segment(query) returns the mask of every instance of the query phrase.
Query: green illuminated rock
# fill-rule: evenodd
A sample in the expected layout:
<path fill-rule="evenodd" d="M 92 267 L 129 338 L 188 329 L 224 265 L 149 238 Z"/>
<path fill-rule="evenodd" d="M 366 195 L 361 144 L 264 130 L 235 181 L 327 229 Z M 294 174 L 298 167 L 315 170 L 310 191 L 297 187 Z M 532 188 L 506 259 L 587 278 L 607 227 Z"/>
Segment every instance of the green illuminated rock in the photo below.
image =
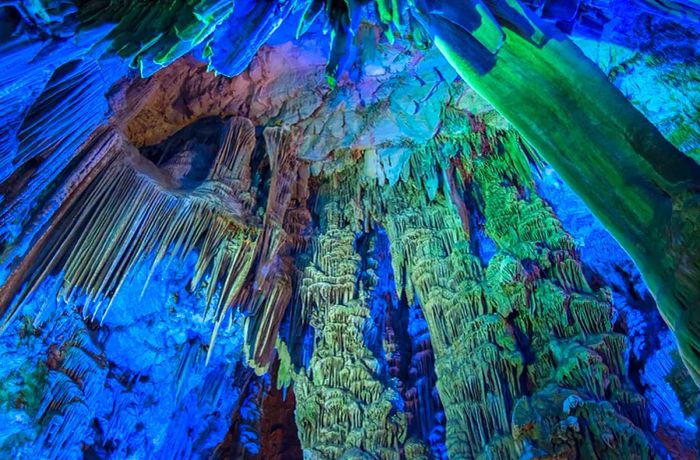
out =
<path fill-rule="evenodd" d="M 582 271 L 576 246 L 547 204 L 536 195 L 524 143 L 513 133 L 488 127 L 482 120 L 448 106 L 444 112 L 441 134 L 422 148 L 418 148 L 403 169 L 398 183 L 392 187 L 378 186 L 372 178 L 353 179 L 353 173 L 341 173 L 336 181 L 339 199 L 352 204 L 352 220 L 366 224 L 373 222 L 384 226 L 391 243 L 391 253 L 397 287 L 408 299 L 417 298 L 428 322 L 436 362 L 437 386 L 446 416 L 446 443 L 450 458 L 517 458 L 524 456 L 563 458 L 647 458 L 655 451 L 648 439 L 651 427 L 645 400 L 632 386 L 627 375 L 627 337 L 612 331 L 612 303 L 609 288 L 592 288 Z M 489 257 L 483 255 L 486 238 L 496 243 L 496 253 Z"/>
<path fill-rule="evenodd" d="M 567 37 L 546 25 L 514 1 L 485 3 L 500 25 L 504 39 L 498 48 L 490 47 L 480 35 L 481 28 L 471 29 L 463 24 L 450 8 L 440 8 L 428 1 L 416 3 L 416 9 L 427 29 L 432 33 L 436 45 L 462 77 L 498 110 L 557 171 L 609 230 L 636 262 L 655 296 L 662 315 L 678 338 L 681 354 L 696 382 L 700 384 L 700 315 L 695 308 L 700 298 L 700 184 L 700 166 L 671 145 L 649 121 L 645 119 Z M 487 10 L 479 9 L 484 19 L 492 17 Z"/>
<path fill-rule="evenodd" d="M 381 354 L 382 332 L 376 318 L 372 314 L 369 299 L 375 286 L 377 276 L 371 262 L 358 280 L 358 271 L 363 261 L 355 249 L 355 236 L 347 213 L 351 208 L 332 198 L 323 208 L 320 234 L 315 242 L 314 263 L 305 270 L 300 291 L 302 310 L 311 317 L 310 322 L 314 332 L 314 350 L 307 370 L 302 370 L 294 379 L 297 400 L 296 419 L 302 446 L 308 458 L 328 459 L 357 458 L 400 459 L 400 450 L 406 436 L 406 417 L 398 408 L 401 398 L 389 376 L 385 359 Z"/>

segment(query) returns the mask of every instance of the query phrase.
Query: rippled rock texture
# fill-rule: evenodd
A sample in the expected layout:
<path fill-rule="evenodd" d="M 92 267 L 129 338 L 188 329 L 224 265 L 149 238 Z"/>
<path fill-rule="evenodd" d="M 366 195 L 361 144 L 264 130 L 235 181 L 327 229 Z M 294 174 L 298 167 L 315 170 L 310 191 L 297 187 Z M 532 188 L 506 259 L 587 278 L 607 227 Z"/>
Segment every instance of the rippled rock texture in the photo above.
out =
<path fill-rule="evenodd" d="M 21 2 L 1 7 L 0 54 L 0 322 L 0 457 L 16 458 L 507 459 L 527 458 L 596 459 L 697 458 L 698 390 L 679 353 L 676 333 L 688 325 L 667 322 L 669 309 L 659 308 L 632 260 L 579 198 L 625 188 L 583 190 L 551 155 L 563 141 L 571 152 L 593 151 L 590 132 L 562 131 L 535 106 L 515 105 L 516 97 L 544 98 L 551 105 L 567 102 L 561 120 L 606 119 L 590 107 L 610 108 L 603 95 L 616 94 L 620 127 L 634 117 L 655 130 L 645 148 L 666 137 L 669 155 L 682 154 L 691 175 L 698 159 L 698 7 L 694 1 L 609 3 L 559 1 L 525 2 L 537 16 L 524 24 L 519 2 L 474 2 L 478 7 L 454 10 L 454 2 L 236 2 L 128 2 L 104 1 Z M 481 90 L 480 66 L 500 65 L 499 49 L 516 55 L 534 43 L 548 53 L 552 45 L 592 61 L 560 81 L 581 92 L 576 77 L 605 90 L 581 100 L 527 88 L 542 80 L 519 81 L 490 99 L 506 118 L 469 85 Z M 545 48 L 544 32 L 570 36 Z M 465 33 L 481 48 L 453 47 Z M 613 135 L 603 123 L 596 155 Z M 591 153 L 593 168 L 612 168 Z M 693 337 L 692 330 L 681 338 L 681 354 Z M 442 20 L 457 12 L 459 20 L 447 27 Z M 490 30 L 474 28 L 472 13 Z M 518 70 L 535 76 L 540 64 Z M 475 58 L 476 68 L 460 65 Z"/>

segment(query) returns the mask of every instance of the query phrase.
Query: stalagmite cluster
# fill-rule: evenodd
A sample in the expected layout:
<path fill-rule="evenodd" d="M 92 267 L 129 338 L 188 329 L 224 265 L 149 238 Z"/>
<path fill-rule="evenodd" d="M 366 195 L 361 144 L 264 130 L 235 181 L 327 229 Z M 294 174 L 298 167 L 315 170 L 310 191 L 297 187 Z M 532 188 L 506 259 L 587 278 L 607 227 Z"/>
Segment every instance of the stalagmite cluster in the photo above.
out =
<path fill-rule="evenodd" d="M 627 338 L 612 331 L 611 293 L 605 287 L 591 288 L 582 271 L 574 243 L 549 208 L 537 195 L 529 170 L 527 149 L 514 133 L 494 130 L 475 117 L 459 126 L 459 118 L 448 107 L 443 124 L 443 135 L 424 147 L 424 151 L 405 166 L 399 183 L 392 188 L 374 186 L 370 181 L 354 180 L 350 174 L 339 178 L 336 193 L 349 203 L 347 220 L 384 227 L 391 244 L 391 258 L 399 295 L 419 303 L 427 322 L 434 351 L 437 387 L 446 415 L 446 445 L 450 458 L 517 458 L 523 455 L 569 458 L 606 457 L 608 448 L 632 458 L 650 458 L 658 447 L 649 437 L 652 430 L 644 399 L 628 381 L 626 360 Z M 490 242 L 496 247 L 490 254 L 483 248 Z M 435 188 L 425 184 L 434 177 Z M 599 429 L 603 419 L 607 428 Z"/>
<path fill-rule="evenodd" d="M 635 260 L 656 298 L 663 317 L 679 338 L 680 352 L 695 380 L 700 384 L 700 319 L 695 316 L 693 307 L 700 295 L 696 280 L 700 275 L 699 215 L 700 165 L 673 146 L 608 80 L 604 74 L 562 33 L 519 4 L 515 6 L 486 2 L 468 14 L 481 18 L 489 32 L 482 32 L 463 19 L 457 2 L 447 1 L 438 4 L 428 1 L 417 3 L 418 17 L 434 37 L 436 45 L 459 74 L 499 111 L 560 173 Z M 532 82 L 538 82 L 540 91 L 528 91 Z M 612 187 L 616 193 L 608 194 L 603 191 Z"/>

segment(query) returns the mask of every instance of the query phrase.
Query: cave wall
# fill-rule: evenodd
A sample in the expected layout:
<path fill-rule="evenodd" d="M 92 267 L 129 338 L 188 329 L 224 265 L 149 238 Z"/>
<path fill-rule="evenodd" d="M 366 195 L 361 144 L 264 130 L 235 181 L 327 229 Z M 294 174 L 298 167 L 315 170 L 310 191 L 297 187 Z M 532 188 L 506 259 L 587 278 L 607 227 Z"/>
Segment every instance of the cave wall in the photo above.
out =
<path fill-rule="evenodd" d="M 17 320 L 2 338 L 2 414 L 3 433 L 1 447 L 3 455 L 17 457 L 37 455 L 54 458 L 122 458 L 168 456 L 190 457 L 193 452 L 213 449 L 227 431 L 234 402 L 241 390 L 235 377 L 236 363 L 242 361 L 240 318 L 222 336 L 207 367 L 204 363 L 213 325 L 199 311 L 202 292 L 190 292 L 184 287 L 195 262 L 191 256 L 183 266 L 162 268 L 158 272 L 159 282 L 154 283 L 146 296 L 141 297 L 139 285 L 145 281 L 148 270 L 146 265 L 133 274 L 134 283 L 120 293 L 114 301 L 114 313 L 101 324 L 82 312 L 82 302 L 66 303 L 55 299 L 56 279 L 47 280 L 41 292 L 25 305 Z"/>

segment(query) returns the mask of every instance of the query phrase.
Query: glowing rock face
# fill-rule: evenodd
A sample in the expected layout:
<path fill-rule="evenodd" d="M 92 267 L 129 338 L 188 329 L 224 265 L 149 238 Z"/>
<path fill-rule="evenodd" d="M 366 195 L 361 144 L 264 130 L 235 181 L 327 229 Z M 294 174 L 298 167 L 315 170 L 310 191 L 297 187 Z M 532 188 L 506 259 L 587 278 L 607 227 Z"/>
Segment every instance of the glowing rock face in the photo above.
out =
<path fill-rule="evenodd" d="M 678 337 L 681 354 L 695 380 L 700 382 L 700 338 L 693 306 L 700 294 L 696 280 L 700 271 L 697 221 L 699 216 L 700 166 L 675 148 L 614 88 L 600 71 L 559 31 L 538 23 L 538 19 L 528 11 L 515 11 L 496 4 L 492 13 L 506 25 L 503 47 L 493 51 L 494 61 L 486 63 L 467 46 L 467 38 L 474 36 L 472 30 L 447 22 L 442 12 L 434 13 L 428 4 L 421 12 L 426 27 L 434 34 L 437 46 L 460 74 L 504 115 L 582 197 L 595 214 L 613 234 L 636 262 L 655 296 L 663 317 Z M 540 91 L 528 91 L 531 82 L 537 82 Z M 612 187 L 614 194 L 601 193 L 607 187 Z M 520 20 L 514 22 L 513 13 Z"/>
<path fill-rule="evenodd" d="M 388 256 L 377 253 L 377 235 L 363 235 L 369 247 L 362 248 L 343 213 L 343 204 L 331 201 L 323 205 L 322 228 L 317 243 L 323 252 L 316 253 L 316 266 L 305 271 L 300 292 L 302 299 L 302 311 L 309 311 L 312 318 L 310 324 L 317 337 L 307 371 L 302 371 L 294 380 L 298 400 L 296 417 L 301 443 L 307 453 L 320 458 L 341 458 L 345 456 L 375 455 L 380 458 L 399 458 L 400 447 L 406 442 L 406 420 L 402 408 L 403 402 L 389 371 L 383 348 L 383 327 L 386 311 L 391 305 L 381 301 L 382 293 L 381 275 L 377 271 L 378 257 Z"/>
<path fill-rule="evenodd" d="M 567 39 L 550 31 L 516 2 L 358 2 L 167 2 L 28 2 L 2 8 L 2 46 L 0 179 L 0 307 L 4 328 L 0 345 L 0 456 L 131 458 L 532 458 L 692 458 L 700 394 L 680 360 L 675 342 L 633 264 L 540 156 L 549 161 L 604 218 L 607 192 L 616 191 L 618 221 L 603 220 L 621 241 L 642 230 L 649 199 L 628 213 L 634 188 L 656 173 L 634 160 L 640 151 L 657 167 L 690 179 L 677 186 L 692 208 L 695 165 L 668 143 Z M 600 40 L 581 44 L 678 147 L 697 156 L 692 108 L 696 95 L 663 107 L 664 95 L 641 94 L 638 84 L 668 73 L 680 82 L 673 94 L 692 93 L 692 62 L 676 68 L 660 56 L 631 48 L 641 42 L 618 29 L 627 20 L 642 24 L 635 12 L 611 16 L 615 8 L 581 2 L 546 1 L 537 13 L 564 30 Z M 693 5 L 667 4 L 654 10 L 652 25 L 681 33 L 661 17 L 681 8 L 692 21 Z M 458 77 L 458 73 L 489 98 L 524 137 Z M 603 8 L 604 34 L 587 19 Z M 691 224 L 676 230 L 693 233 L 693 214 L 686 209 L 677 214 Z M 664 243 L 665 232 L 658 238 L 638 237 L 639 247 Z M 692 341 L 692 324 L 672 324 L 684 337 Z M 641 264 L 646 276 L 664 264 Z M 604 181 L 636 179 L 613 189 Z M 331 33 L 330 45 L 317 36 L 320 28 Z M 676 44 L 676 59 L 693 53 Z M 665 178 L 650 185 L 669 191 Z M 596 188 L 580 186 L 594 176 Z M 297 41 L 289 40 L 300 18 Z"/>
<path fill-rule="evenodd" d="M 226 433 L 236 400 L 241 392 L 242 380 L 232 384 L 230 380 L 236 373 L 236 363 L 242 361 L 240 318 L 236 319 L 231 329 L 221 333 L 209 365 L 204 365 L 213 323 L 201 315 L 200 302 L 202 291 L 188 292 L 185 287 L 197 258 L 189 256 L 181 265 L 159 270 L 146 295 L 139 299 L 140 290 L 148 275 L 148 265 L 142 265 L 132 274 L 134 283 L 124 287 L 114 300 L 112 310 L 103 324 L 85 319 L 78 304 L 67 305 L 52 298 L 56 283 L 51 280 L 43 285 L 44 289 L 25 306 L 18 319 L 2 337 L 0 348 L 4 366 L 2 372 L 2 439 L 0 447 L 4 455 L 14 457 L 40 453 L 45 458 L 81 458 L 84 454 L 104 458 L 189 456 L 202 451 L 211 451 Z"/>
<path fill-rule="evenodd" d="M 447 453 L 457 459 L 489 454 L 502 458 L 516 458 L 525 454 L 575 456 L 573 439 L 586 439 L 583 444 L 593 446 L 588 455 L 605 455 L 608 434 L 582 428 L 601 418 L 609 421 L 609 433 L 634 455 L 644 456 L 652 450 L 643 432 L 650 429 L 642 397 L 627 383 L 625 357 L 626 337 L 612 332 L 612 311 L 608 290 L 592 290 L 583 276 L 573 244 L 549 209 L 533 193 L 529 174 L 517 165 L 524 157 L 518 142 L 498 132 L 480 131 L 486 127 L 473 119 L 473 135 L 441 138 L 419 157 L 425 161 L 407 165 L 405 179 L 391 190 L 382 189 L 372 192 L 369 185 L 355 184 L 360 191 L 354 192 L 348 176 L 338 192 L 345 196 L 367 196 L 357 208 L 387 227 L 395 273 L 403 274 L 398 280 L 399 291 L 409 298 L 416 297 L 425 313 L 435 354 L 437 389 L 445 409 Z M 466 211 L 473 217 L 484 216 L 487 235 L 494 239 L 499 250 L 486 262 L 479 255 L 477 234 L 465 229 L 457 209 L 467 202 L 484 204 Z M 425 191 L 413 186 L 413 180 L 425 177 L 431 169 L 446 175 L 442 186 L 454 189 L 431 200 Z M 562 408 L 565 397 L 580 398 L 582 408 L 574 413 L 575 426 L 566 425 L 570 413 Z M 601 399 L 614 400 L 621 413 L 597 402 Z M 544 405 L 530 406 L 540 398 L 550 402 Z M 433 162 L 430 151 L 442 153 Z"/>

